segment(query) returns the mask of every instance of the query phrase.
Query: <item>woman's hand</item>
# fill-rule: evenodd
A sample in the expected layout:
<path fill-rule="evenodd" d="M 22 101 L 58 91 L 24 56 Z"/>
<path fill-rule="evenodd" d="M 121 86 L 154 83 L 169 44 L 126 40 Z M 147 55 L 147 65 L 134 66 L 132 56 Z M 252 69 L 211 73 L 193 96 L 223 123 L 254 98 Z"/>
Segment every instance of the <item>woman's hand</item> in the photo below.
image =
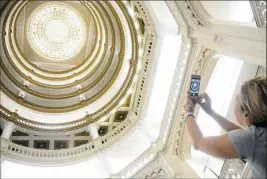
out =
<path fill-rule="evenodd" d="M 211 114 L 209 115 L 213 114 L 214 111 L 213 110 L 211 104 L 211 100 L 207 93 L 204 93 L 199 95 L 199 100 L 197 100 L 197 102 L 207 114 Z"/>
<path fill-rule="evenodd" d="M 190 113 L 188 112 L 193 113 L 194 113 L 196 103 L 198 102 L 199 98 L 198 96 L 190 96 L 189 92 L 188 91 L 187 96 L 186 109 L 186 113 Z"/>

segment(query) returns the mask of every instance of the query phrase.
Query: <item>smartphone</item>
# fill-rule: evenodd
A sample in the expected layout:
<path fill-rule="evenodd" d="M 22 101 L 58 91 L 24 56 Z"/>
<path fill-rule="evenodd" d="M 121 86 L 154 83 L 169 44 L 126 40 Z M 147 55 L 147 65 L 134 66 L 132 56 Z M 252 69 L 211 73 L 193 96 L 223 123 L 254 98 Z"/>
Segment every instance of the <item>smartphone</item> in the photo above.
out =
<path fill-rule="evenodd" d="M 193 75 L 191 76 L 190 89 L 190 96 L 195 96 L 199 95 L 200 86 L 200 82 L 201 76 L 199 75 Z"/>

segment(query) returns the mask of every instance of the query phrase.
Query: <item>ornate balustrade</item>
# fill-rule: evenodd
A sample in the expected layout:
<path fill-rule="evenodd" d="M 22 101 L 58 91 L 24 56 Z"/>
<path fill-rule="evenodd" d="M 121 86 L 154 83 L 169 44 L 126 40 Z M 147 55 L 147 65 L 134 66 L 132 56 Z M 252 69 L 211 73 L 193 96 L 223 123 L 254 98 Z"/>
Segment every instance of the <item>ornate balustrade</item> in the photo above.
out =
<path fill-rule="evenodd" d="M 57 163 L 61 160 L 66 160 L 66 159 L 70 160 L 75 157 L 75 158 L 80 156 L 89 155 L 99 150 L 104 147 L 108 147 L 106 146 L 112 144 L 116 141 L 114 140 L 119 140 L 119 138 L 124 136 L 124 134 L 136 124 L 137 120 L 136 116 L 132 114 L 130 114 L 127 120 L 123 121 L 117 128 L 106 135 L 99 138 L 89 143 L 80 146 L 67 149 L 55 150 L 36 149 L 28 147 L 21 146 L 13 143 L 5 138 L 1 138 L 1 154 L 3 154 L 7 156 L 13 156 L 11 157 L 17 156 L 20 158 L 27 158 L 28 160 L 35 161 L 39 161 L 41 160 L 45 162 L 47 161 L 50 163 L 54 161 L 58 162 Z"/>

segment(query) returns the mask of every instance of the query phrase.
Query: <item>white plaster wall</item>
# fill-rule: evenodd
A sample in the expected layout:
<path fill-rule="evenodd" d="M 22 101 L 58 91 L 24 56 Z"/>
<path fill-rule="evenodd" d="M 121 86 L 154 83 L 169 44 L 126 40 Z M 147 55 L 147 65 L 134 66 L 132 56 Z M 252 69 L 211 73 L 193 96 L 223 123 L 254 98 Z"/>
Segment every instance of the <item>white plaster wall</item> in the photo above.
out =
<path fill-rule="evenodd" d="M 209 14 L 216 19 L 226 21 L 233 21 L 246 22 L 254 24 L 256 24 L 252 22 L 253 16 L 253 14 L 249 1 L 201 1 L 201 3 Z"/>
<path fill-rule="evenodd" d="M 241 71 L 238 78 L 235 90 L 232 97 L 228 111 L 226 117 L 229 120 L 233 120 L 231 121 L 237 122 L 234 115 L 234 108 L 235 98 L 236 96 L 239 92 L 242 84 L 246 81 L 251 79 L 255 77 L 258 67 L 258 65 L 248 63 L 244 63 L 241 69 Z"/>
<path fill-rule="evenodd" d="M 94 157 L 91 158 L 91 159 L 84 162 L 72 165 L 67 166 L 47 167 L 42 167 L 25 165 L 12 162 L 8 161 L 4 161 L 1 165 L 1 178 L 104 178 L 108 177 L 104 168 L 98 158 Z"/>

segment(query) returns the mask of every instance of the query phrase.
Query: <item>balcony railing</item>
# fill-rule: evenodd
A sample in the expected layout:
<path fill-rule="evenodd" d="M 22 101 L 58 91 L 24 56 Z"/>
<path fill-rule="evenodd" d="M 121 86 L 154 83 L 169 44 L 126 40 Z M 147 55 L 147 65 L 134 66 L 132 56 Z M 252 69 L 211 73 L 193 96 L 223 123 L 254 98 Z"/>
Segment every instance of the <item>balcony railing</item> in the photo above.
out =
<path fill-rule="evenodd" d="M 115 140 L 120 140 L 117 138 L 125 136 L 126 132 L 130 129 L 135 126 L 138 120 L 136 116 L 132 114 L 124 121 L 114 130 L 104 136 L 102 136 L 97 139 L 93 141 L 80 146 L 66 149 L 56 150 L 37 149 L 28 147 L 21 146 L 11 142 L 11 141 L 1 137 L 1 155 L 6 155 L 10 157 L 23 159 L 27 159 L 28 161 L 37 162 L 59 163 L 67 160 L 72 161 L 78 157 L 91 155 L 93 152 L 97 152 L 101 149 L 110 145 L 114 144 Z"/>

